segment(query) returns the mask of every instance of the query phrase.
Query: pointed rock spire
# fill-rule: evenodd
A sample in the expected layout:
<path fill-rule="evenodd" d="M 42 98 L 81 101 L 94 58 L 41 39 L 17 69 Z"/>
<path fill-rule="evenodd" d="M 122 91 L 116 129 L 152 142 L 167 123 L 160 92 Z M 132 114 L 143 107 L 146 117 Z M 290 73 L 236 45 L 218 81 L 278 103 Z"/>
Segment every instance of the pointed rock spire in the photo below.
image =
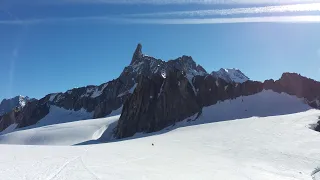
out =
<path fill-rule="evenodd" d="M 136 50 L 135 51 L 131 62 L 130 65 L 137 61 L 139 61 L 142 57 L 142 45 L 139 43 L 137 46 Z"/>

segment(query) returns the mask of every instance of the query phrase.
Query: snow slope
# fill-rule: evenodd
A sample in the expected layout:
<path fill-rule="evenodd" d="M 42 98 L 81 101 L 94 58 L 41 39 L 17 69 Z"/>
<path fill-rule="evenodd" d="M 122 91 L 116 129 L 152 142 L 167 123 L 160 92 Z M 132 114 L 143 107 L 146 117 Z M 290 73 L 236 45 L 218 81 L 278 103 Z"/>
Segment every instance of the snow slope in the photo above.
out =
<path fill-rule="evenodd" d="M 2 152 L 0 156 L 0 179 L 17 180 L 24 179 L 41 180 L 45 179 L 56 180 L 67 179 L 71 180 L 82 179 L 90 180 L 99 179 L 128 179 L 132 180 L 149 179 L 159 180 L 168 179 L 198 179 L 261 180 L 312 180 L 311 174 L 320 163 L 319 144 L 320 138 L 317 132 L 310 130 L 307 126 L 316 119 L 320 112 L 315 110 L 295 114 L 262 118 L 251 118 L 234 121 L 226 121 L 177 129 L 168 133 L 137 139 L 96 145 L 78 146 L 20 146 L 0 145 Z"/>
<path fill-rule="evenodd" d="M 125 140 L 116 142 L 76 146 L 28 146 L 0 145 L 1 152 L 0 159 L 0 179 L 13 180 L 29 179 L 34 180 L 73 180 L 84 179 L 88 180 L 127 179 L 133 180 L 150 179 L 155 180 L 172 179 L 177 180 L 181 179 L 188 180 L 200 179 L 205 180 L 219 179 L 238 180 L 319 180 L 319 174 L 316 168 L 320 166 L 320 134 L 310 129 L 309 125 L 317 122 L 320 111 L 308 108 L 301 100 L 285 94 L 279 94 L 269 91 L 265 91 L 260 94 L 246 97 L 241 97 L 235 100 L 222 102 L 216 105 L 204 108 L 199 120 L 179 123 L 175 126 L 149 136 L 137 135 L 135 139 Z M 67 123 L 71 125 L 68 131 L 80 131 L 86 133 L 85 128 L 81 129 L 75 126 L 88 126 L 92 124 L 107 126 L 111 121 L 115 122 L 118 117 Z M 99 137 L 103 129 L 96 131 L 91 135 Z M 74 138 L 67 135 L 61 135 L 65 140 Z M 51 126 L 60 126 L 64 124 L 59 124 Z M 272 101 L 273 107 L 269 106 Z"/>
<path fill-rule="evenodd" d="M 104 133 L 104 138 L 111 138 L 111 131 L 104 132 L 111 126 L 109 130 L 117 124 L 113 123 L 119 119 L 119 115 L 121 112 L 121 108 L 112 112 L 111 114 L 113 117 L 98 119 L 88 119 L 92 117 L 92 113 L 89 113 L 84 110 L 77 111 L 67 110 L 55 106 L 51 106 L 49 114 L 42 119 L 35 125 L 18 129 L 14 129 L 18 126 L 16 124 L 10 125 L 7 129 L 0 133 L 0 144 L 40 145 L 72 145 L 92 140 L 98 140 Z"/>
<path fill-rule="evenodd" d="M 90 113 L 83 109 L 79 110 L 80 111 L 66 110 L 66 109 L 55 106 L 50 106 L 50 110 L 48 115 L 47 115 L 36 124 L 25 128 L 21 128 L 20 130 L 25 129 L 31 129 L 37 127 L 55 124 L 70 122 L 72 122 L 81 120 L 90 119 L 93 117 L 93 113 Z M 11 125 L 4 130 L 5 131 L 0 132 L 0 136 L 2 134 L 10 133 L 9 132 L 15 131 L 18 126 L 18 124 L 11 124 Z M 1 144 L 1 140 L 0 142 Z"/>
<path fill-rule="evenodd" d="M 108 118 L 106 118 L 91 120 L 83 120 L 67 123 L 58 124 L 52 125 L 31 127 L 20 129 L 13 132 L 0 135 L 0 144 L 9 144 L 32 145 L 72 145 L 81 143 L 93 140 L 98 140 L 102 135 L 111 137 L 112 133 L 111 130 L 107 136 L 106 131 L 110 125 L 110 130 L 117 124 L 113 123 L 119 119 L 119 115 Z"/>

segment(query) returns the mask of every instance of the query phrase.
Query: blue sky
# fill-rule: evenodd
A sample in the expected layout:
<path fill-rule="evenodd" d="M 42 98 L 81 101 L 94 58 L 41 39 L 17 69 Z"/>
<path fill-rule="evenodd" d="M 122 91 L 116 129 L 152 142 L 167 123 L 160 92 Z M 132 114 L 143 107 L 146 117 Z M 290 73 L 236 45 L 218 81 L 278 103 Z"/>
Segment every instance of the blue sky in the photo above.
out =
<path fill-rule="evenodd" d="M 165 60 L 174 59 L 183 55 L 190 55 L 209 72 L 223 68 L 238 68 L 253 80 L 278 79 L 283 72 L 296 72 L 320 81 L 320 1 L 291 1 L 235 0 L 231 1 L 225 0 L 158 0 L 148 1 L 142 0 L 122 1 L 104 0 L 97 1 L 81 0 L 67 0 L 47 1 L 31 0 L 27 2 L 20 0 L 5 0 L 0 2 L 0 99 L 12 97 L 16 95 L 27 95 L 31 97 L 40 98 L 51 92 L 63 92 L 74 87 L 100 84 L 118 77 L 124 67 L 130 63 L 132 55 L 137 43 L 142 43 L 144 53 Z"/>

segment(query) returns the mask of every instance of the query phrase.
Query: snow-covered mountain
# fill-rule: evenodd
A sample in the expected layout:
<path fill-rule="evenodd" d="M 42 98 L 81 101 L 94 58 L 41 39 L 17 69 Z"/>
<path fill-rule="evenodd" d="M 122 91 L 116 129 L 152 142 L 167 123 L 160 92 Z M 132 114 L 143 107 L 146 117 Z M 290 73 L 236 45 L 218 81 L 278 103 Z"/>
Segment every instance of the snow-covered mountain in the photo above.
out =
<path fill-rule="evenodd" d="M 307 104 L 314 108 L 320 108 L 320 83 L 295 73 L 284 73 L 279 80 L 268 80 L 264 82 L 260 82 L 252 81 L 239 70 L 235 69 L 221 69 L 217 72 L 209 73 L 201 66 L 196 64 L 191 56 L 183 56 L 173 60 L 165 61 L 151 57 L 142 53 L 142 46 L 138 43 L 130 64 L 123 71 L 118 78 L 98 86 L 89 86 L 71 89 L 65 92 L 49 94 L 39 100 L 35 100 L 27 104 L 22 108 L 18 108 L 3 115 L 0 115 L 0 131 L 16 129 L 28 127 L 38 123 L 44 118 L 51 116 L 55 108 L 60 108 L 77 116 L 65 116 L 69 118 L 59 118 L 61 123 L 80 120 L 105 117 L 111 114 L 118 109 L 122 109 L 122 113 L 114 131 L 116 138 L 124 138 L 129 137 L 137 133 L 149 133 L 161 130 L 167 127 L 175 124 L 196 113 L 200 116 L 204 107 L 210 106 L 220 102 L 240 97 L 253 95 L 261 92 L 264 90 L 271 90 L 278 93 L 286 93 L 304 99 Z"/>
<path fill-rule="evenodd" d="M 218 71 L 214 71 L 210 74 L 212 75 L 216 77 L 217 77 L 221 78 L 230 83 L 231 82 L 239 83 L 243 83 L 249 80 L 249 78 L 243 73 L 238 69 L 233 68 L 231 69 L 226 69 L 222 68 Z"/>
<path fill-rule="evenodd" d="M 0 104 L 0 116 L 6 113 L 11 111 L 15 108 L 23 108 L 26 104 L 28 102 L 34 100 L 32 99 L 31 99 L 27 96 L 22 96 L 20 95 L 10 99 L 4 99 Z"/>

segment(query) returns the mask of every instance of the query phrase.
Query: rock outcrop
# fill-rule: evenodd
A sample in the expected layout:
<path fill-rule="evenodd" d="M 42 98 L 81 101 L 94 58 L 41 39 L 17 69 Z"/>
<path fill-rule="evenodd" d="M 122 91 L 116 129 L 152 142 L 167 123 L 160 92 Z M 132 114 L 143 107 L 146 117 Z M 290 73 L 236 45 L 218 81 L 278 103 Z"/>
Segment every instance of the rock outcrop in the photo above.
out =
<path fill-rule="evenodd" d="M 116 130 L 116 135 L 118 138 L 122 138 L 131 136 L 138 132 L 152 132 L 160 130 L 180 120 L 188 117 L 200 111 L 201 107 L 199 106 L 191 85 L 186 77 L 178 70 L 170 71 L 165 78 L 157 74 L 151 77 L 142 76 L 137 86 L 137 87 L 131 97 L 130 96 L 124 105 L 121 117 Z"/>
<path fill-rule="evenodd" d="M 315 108 L 319 108 L 320 106 L 320 82 L 318 82 L 312 79 L 304 77 L 296 73 L 283 73 L 283 74 L 280 79 L 276 81 L 272 80 L 268 80 L 264 82 L 264 88 L 266 89 L 270 89 L 274 91 L 279 93 L 283 92 L 288 94 L 297 96 L 298 98 L 302 98 L 306 100 L 306 104 L 307 102 L 311 107 Z"/>
<path fill-rule="evenodd" d="M 228 99 L 232 99 L 236 98 L 240 96 L 246 96 L 250 95 L 255 94 L 262 91 L 263 89 L 263 85 L 261 82 L 251 81 L 247 81 L 243 83 L 229 83 L 223 79 L 210 75 L 206 75 L 208 76 L 196 76 L 193 81 L 197 94 L 197 98 L 198 102 L 201 107 L 208 106 L 215 104 L 219 101 L 223 101 Z"/>
<path fill-rule="evenodd" d="M 316 126 L 314 130 L 320 132 L 320 121 L 318 121 Z"/>

